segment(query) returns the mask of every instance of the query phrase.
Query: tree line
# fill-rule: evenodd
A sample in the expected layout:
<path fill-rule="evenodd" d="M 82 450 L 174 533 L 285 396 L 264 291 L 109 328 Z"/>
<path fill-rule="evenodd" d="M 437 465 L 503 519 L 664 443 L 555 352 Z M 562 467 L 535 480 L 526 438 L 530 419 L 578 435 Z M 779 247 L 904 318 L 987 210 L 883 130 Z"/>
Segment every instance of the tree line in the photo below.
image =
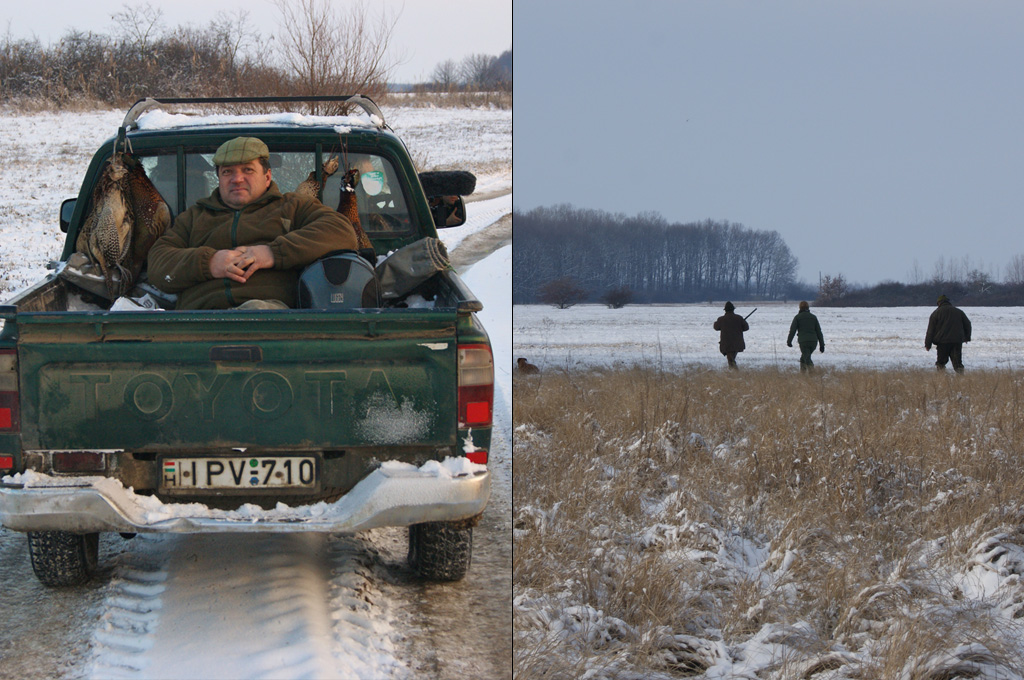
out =
<path fill-rule="evenodd" d="M 470 90 L 495 90 L 512 92 L 512 51 L 508 50 L 497 56 L 482 54 L 471 54 L 459 61 L 448 59 L 437 64 L 431 73 L 429 82 L 424 89 L 440 92 L 448 92 Z"/>
<path fill-rule="evenodd" d="M 1024 282 L 1008 278 L 1002 282 L 997 282 L 984 275 L 966 279 L 958 279 L 937 277 L 923 282 L 910 284 L 894 281 L 886 281 L 868 286 L 849 285 L 841 275 L 825 276 L 822 281 L 816 302 L 819 306 L 866 307 L 928 306 L 935 304 L 938 296 L 943 294 L 950 298 L 959 306 L 1024 306 Z"/>
<path fill-rule="evenodd" d="M 797 260 L 778 232 L 748 229 L 741 224 L 711 220 L 689 223 L 669 223 L 657 213 L 643 213 L 633 216 L 561 205 L 536 208 L 528 212 L 514 211 L 515 237 L 513 241 L 513 302 L 519 304 L 542 302 L 542 291 L 549 290 L 552 282 L 572 281 L 590 300 L 607 299 L 610 293 L 628 290 L 634 302 L 687 302 L 729 298 L 754 299 L 783 299 L 807 295 L 807 287 L 796 283 Z"/>
<path fill-rule="evenodd" d="M 182 26 L 167 28 L 161 10 L 150 5 L 130 6 L 112 16 L 112 34 L 68 30 L 56 44 L 44 45 L 37 39 L 18 39 L 8 33 L 0 38 L 0 101 L 6 104 L 62 107 L 106 105 L 123 106 L 145 96 L 210 97 L 214 96 L 367 95 L 379 102 L 387 98 L 389 81 L 400 59 L 390 48 L 397 17 L 366 1 L 341 4 L 325 0 L 275 0 L 282 17 L 275 35 L 262 35 L 249 21 L 248 12 L 221 13 L 205 27 Z M 463 89 L 492 86 L 497 78 L 511 92 L 511 51 L 500 56 L 472 55 L 453 67 Z"/>

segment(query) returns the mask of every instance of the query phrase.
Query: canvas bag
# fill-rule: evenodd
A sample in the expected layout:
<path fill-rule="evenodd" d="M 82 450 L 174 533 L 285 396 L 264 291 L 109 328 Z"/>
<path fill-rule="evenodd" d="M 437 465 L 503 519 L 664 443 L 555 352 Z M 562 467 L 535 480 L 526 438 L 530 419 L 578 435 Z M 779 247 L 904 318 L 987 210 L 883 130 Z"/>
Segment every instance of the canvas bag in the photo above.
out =
<path fill-rule="evenodd" d="M 394 252 L 376 268 L 382 300 L 396 300 L 406 296 L 437 273 L 451 268 L 446 247 L 438 238 L 426 237 Z"/>

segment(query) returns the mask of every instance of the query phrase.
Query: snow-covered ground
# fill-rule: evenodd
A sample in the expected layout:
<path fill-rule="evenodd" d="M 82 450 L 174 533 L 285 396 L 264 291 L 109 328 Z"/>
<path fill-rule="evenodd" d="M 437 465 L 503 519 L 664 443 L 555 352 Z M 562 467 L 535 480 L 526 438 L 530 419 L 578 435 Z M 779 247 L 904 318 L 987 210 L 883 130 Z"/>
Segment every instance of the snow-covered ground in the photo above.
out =
<path fill-rule="evenodd" d="M 451 610 L 467 595 L 480 602 L 504 602 L 509 592 L 487 592 L 495 587 L 477 565 L 507 559 L 504 571 L 510 574 L 511 450 L 511 247 L 506 247 L 460 272 L 485 307 L 481 315 L 494 343 L 496 366 L 495 425 L 490 464 L 493 475 L 491 508 L 477 534 L 475 550 L 481 557 L 465 582 L 432 589 L 412 583 L 398 561 L 400 532 L 379 530 L 357 535 L 209 536 L 170 535 L 140 536 L 130 541 L 106 534 L 101 545 L 102 570 L 97 584 L 55 593 L 31 580 L 23 536 L 0 528 L 0 621 L 0 677 L 141 678 L 302 678 L 456 677 L 464 671 L 480 677 L 493 675 L 486 666 L 495 648 L 467 642 L 477 631 L 466 631 L 460 646 L 444 657 L 416 642 L 433 636 L 437 618 L 459 619 Z M 0 213 L 0 302 L 47 274 L 46 263 L 59 257 L 64 244 L 57 220 L 61 200 L 75 197 L 92 153 L 121 123 L 123 111 L 22 115 L 8 112 L 0 120 L 0 153 L 5 159 L 6 197 Z M 461 168 L 478 174 L 477 192 L 509 194 L 467 204 L 467 226 L 440 232 L 449 250 L 512 212 L 512 110 L 385 109 L 389 124 L 403 138 L 421 169 Z M 485 612 L 482 621 L 507 622 L 508 606 L 501 612 Z"/>
<path fill-rule="evenodd" d="M 696 364 L 719 366 L 726 362 L 718 349 L 718 332 L 711 326 L 723 312 L 721 304 L 631 305 L 618 310 L 592 304 L 579 305 L 563 310 L 537 305 L 517 305 L 513 307 L 514 353 L 539 366 L 570 367 L 639 363 L 670 368 Z M 824 353 L 814 353 L 815 364 L 822 367 L 895 369 L 933 367 L 935 359 L 934 347 L 929 354 L 924 348 L 924 337 L 932 307 L 903 307 L 895 308 L 811 308 L 821 323 L 826 345 Z M 1019 368 L 1024 365 L 1024 308 L 1008 307 L 963 308 L 973 324 L 973 340 L 964 346 L 964 363 L 967 368 Z M 749 317 L 750 330 L 745 335 L 746 350 L 736 358 L 740 366 L 759 367 L 778 366 L 798 369 L 799 349 L 785 346 L 792 318 L 798 312 L 796 304 L 737 303 L 737 313 Z"/>

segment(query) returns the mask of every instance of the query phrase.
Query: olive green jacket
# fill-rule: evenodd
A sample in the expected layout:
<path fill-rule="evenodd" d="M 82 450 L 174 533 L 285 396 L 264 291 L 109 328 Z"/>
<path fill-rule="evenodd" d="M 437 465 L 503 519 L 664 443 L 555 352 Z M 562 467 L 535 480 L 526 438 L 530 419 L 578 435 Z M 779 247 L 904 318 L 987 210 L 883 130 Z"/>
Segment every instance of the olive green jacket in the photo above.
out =
<path fill-rule="evenodd" d="M 819 322 L 816 316 L 808 310 L 802 310 L 793 318 L 787 340 L 787 344 L 791 342 L 796 335 L 800 344 L 816 342 L 823 348 L 824 344 L 823 336 Z"/>
<path fill-rule="evenodd" d="M 152 247 L 148 256 L 149 281 L 161 290 L 178 295 L 177 309 L 227 309 L 252 299 L 277 299 L 290 306 L 295 306 L 299 269 L 332 251 L 343 249 L 358 249 L 355 230 L 347 218 L 315 199 L 291 193 L 283 195 L 273 181 L 264 195 L 237 211 L 222 203 L 218 189 L 178 216 L 171 227 Z M 210 271 L 210 259 L 217 250 L 234 248 L 246 245 L 268 245 L 274 257 L 274 268 L 257 270 L 244 284 L 224 278 L 214 279 Z"/>

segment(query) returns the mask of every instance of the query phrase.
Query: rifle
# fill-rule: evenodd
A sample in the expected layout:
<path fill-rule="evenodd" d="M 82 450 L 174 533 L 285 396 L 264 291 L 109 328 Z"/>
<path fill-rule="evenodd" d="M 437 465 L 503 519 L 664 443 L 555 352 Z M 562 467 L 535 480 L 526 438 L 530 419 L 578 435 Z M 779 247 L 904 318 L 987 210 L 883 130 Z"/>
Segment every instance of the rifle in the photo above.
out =
<path fill-rule="evenodd" d="M 744 317 L 743 316 L 744 320 L 748 319 L 753 313 L 757 311 L 758 308 L 756 308 L 749 313 L 749 314 Z"/>

